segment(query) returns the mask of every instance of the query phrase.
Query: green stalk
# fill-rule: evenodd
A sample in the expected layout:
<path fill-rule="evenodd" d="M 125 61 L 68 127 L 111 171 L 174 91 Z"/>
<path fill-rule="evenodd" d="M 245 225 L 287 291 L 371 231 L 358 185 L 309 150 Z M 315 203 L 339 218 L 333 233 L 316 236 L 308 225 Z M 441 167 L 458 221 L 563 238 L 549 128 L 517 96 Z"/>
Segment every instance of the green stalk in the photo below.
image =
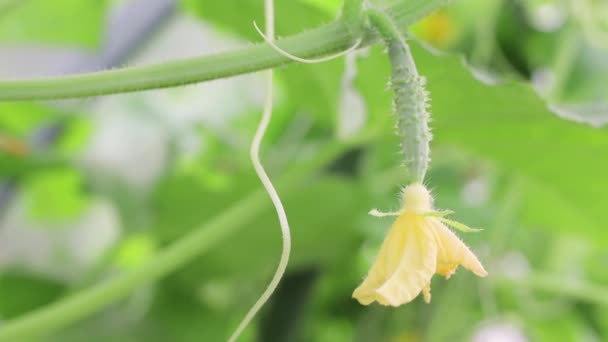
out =
<path fill-rule="evenodd" d="M 8 80 L 0 81 L 0 101 L 31 100 L 44 100 L 83 97 L 171 87 L 218 79 L 277 67 L 294 62 L 275 51 L 268 44 L 258 44 L 233 51 L 153 65 L 110 70 L 106 71 L 54 78 L 23 80 Z M 277 45 L 289 52 L 303 58 L 314 58 L 344 51 L 351 47 L 358 38 L 365 38 L 363 46 L 374 43 L 379 39 L 372 30 L 353 30 L 353 17 L 363 20 L 363 16 L 357 16 L 357 0 L 349 0 L 345 5 L 345 17 L 327 25 L 277 41 Z M 403 29 L 446 4 L 449 0 L 407 0 L 387 10 L 397 25 Z"/>
<path fill-rule="evenodd" d="M 0 341 L 5 342 L 23 341 L 45 336 L 105 308 L 128 295 L 139 288 L 163 277 L 217 245 L 244 226 L 269 206 L 266 192 L 261 189 L 252 193 L 214 218 L 203 224 L 158 253 L 138 269 L 115 277 L 107 281 L 32 312 L 22 317 L 3 322 L 0 326 Z M 282 192 L 289 192 L 305 185 L 305 178 L 316 172 L 346 150 L 367 141 L 371 136 L 363 136 L 348 143 L 333 142 L 318 153 L 316 157 L 279 180 L 277 184 Z"/>
<path fill-rule="evenodd" d="M 341 18 L 347 26 L 350 32 L 354 37 L 358 37 L 362 36 L 363 31 L 365 24 L 363 16 L 363 0 L 345 0 L 342 7 Z"/>

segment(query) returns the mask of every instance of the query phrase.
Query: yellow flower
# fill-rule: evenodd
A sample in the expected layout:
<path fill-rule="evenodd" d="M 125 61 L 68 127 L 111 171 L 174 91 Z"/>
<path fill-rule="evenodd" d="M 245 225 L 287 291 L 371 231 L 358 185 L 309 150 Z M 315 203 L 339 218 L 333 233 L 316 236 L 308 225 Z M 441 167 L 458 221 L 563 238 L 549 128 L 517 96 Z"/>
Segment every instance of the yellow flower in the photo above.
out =
<path fill-rule="evenodd" d="M 485 277 L 487 273 L 475 255 L 445 224 L 464 231 L 474 231 L 465 225 L 443 218 L 448 213 L 433 211 L 431 194 L 422 184 L 411 184 L 402 191 L 403 207 L 399 213 L 381 213 L 375 210 L 369 213 L 376 216 L 394 215 L 398 217 L 388 233 L 370 270 L 363 282 L 352 294 L 364 306 L 376 301 L 383 305 L 397 306 L 410 302 L 422 292 L 425 302 L 431 302 L 430 288 L 431 280 L 435 272 L 448 278 L 455 272 L 457 267 L 461 265 L 478 276 Z"/>

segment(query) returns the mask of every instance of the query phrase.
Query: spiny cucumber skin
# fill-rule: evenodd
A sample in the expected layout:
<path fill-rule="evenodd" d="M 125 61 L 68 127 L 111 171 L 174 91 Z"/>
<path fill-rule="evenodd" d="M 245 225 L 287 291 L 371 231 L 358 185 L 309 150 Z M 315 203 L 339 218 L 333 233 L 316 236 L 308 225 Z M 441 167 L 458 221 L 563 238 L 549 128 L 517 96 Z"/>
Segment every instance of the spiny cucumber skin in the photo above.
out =
<path fill-rule="evenodd" d="M 432 137 L 428 123 L 430 119 L 429 109 L 429 93 L 426 89 L 426 79 L 418 74 L 407 45 L 402 39 L 392 39 L 387 45 L 392 68 L 390 87 L 394 90 L 393 111 L 396 116 L 396 126 L 404 155 L 404 164 L 412 180 L 418 183 L 423 183 L 430 159 L 430 142 Z"/>

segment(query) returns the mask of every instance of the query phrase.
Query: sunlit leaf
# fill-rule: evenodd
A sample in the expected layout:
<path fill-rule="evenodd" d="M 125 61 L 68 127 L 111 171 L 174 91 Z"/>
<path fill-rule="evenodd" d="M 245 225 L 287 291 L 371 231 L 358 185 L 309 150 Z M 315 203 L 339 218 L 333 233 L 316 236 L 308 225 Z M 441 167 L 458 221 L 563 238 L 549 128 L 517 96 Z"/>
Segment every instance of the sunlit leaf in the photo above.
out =
<path fill-rule="evenodd" d="M 39 43 L 84 46 L 90 48 L 96 48 L 101 38 L 103 20 L 105 16 L 105 10 L 108 0 L 22 0 L 12 5 L 8 13 L 4 15 L 0 14 L 0 43 L 22 44 L 27 43 Z"/>
<path fill-rule="evenodd" d="M 36 173 L 26 180 L 24 196 L 30 212 L 34 219 L 52 221 L 70 219 L 81 213 L 86 207 L 88 203 L 88 197 L 84 191 L 84 181 L 82 176 L 77 170 L 65 168 L 60 168 Z"/>
<path fill-rule="evenodd" d="M 61 295 L 64 289 L 63 285 L 57 282 L 21 272 L 17 271 L 7 271 L 0 274 L 0 316 L 4 319 L 13 318 L 36 308 L 50 303 Z"/>

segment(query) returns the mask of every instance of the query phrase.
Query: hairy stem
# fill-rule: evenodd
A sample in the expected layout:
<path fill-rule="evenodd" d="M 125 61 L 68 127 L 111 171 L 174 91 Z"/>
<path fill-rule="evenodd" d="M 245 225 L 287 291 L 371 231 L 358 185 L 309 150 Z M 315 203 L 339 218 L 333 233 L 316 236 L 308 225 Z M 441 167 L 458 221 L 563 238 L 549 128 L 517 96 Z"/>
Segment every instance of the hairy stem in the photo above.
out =
<path fill-rule="evenodd" d="M 195 83 L 278 67 L 293 62 L 289 58 L 278 53 L 267 44 L 258 44 L 233 51 L 153 65 L 112 70 L 64 77 L 41 79 L 0 81 L 0 101 L 29 100 L 39 100 L 84 97 L 170 87 Z M 318 28 L 276 41 L 278 46 L 282 49 L 302 58 L 315 58 L 347 50 L 359 39 L 364 39 L 361 47 L 374 43 L 379 39 L 373 30 L 353 31 L 353 23 L 350 16 Z M 387 10 L 398 26 L 404 28 L 448 3 L 450 0 L 407 0 Z M 357 4 L 355 0 L 351 0 L 347 3 Z M 350 9 L 350 4 L 348 13 L 354 13 Z"/>

